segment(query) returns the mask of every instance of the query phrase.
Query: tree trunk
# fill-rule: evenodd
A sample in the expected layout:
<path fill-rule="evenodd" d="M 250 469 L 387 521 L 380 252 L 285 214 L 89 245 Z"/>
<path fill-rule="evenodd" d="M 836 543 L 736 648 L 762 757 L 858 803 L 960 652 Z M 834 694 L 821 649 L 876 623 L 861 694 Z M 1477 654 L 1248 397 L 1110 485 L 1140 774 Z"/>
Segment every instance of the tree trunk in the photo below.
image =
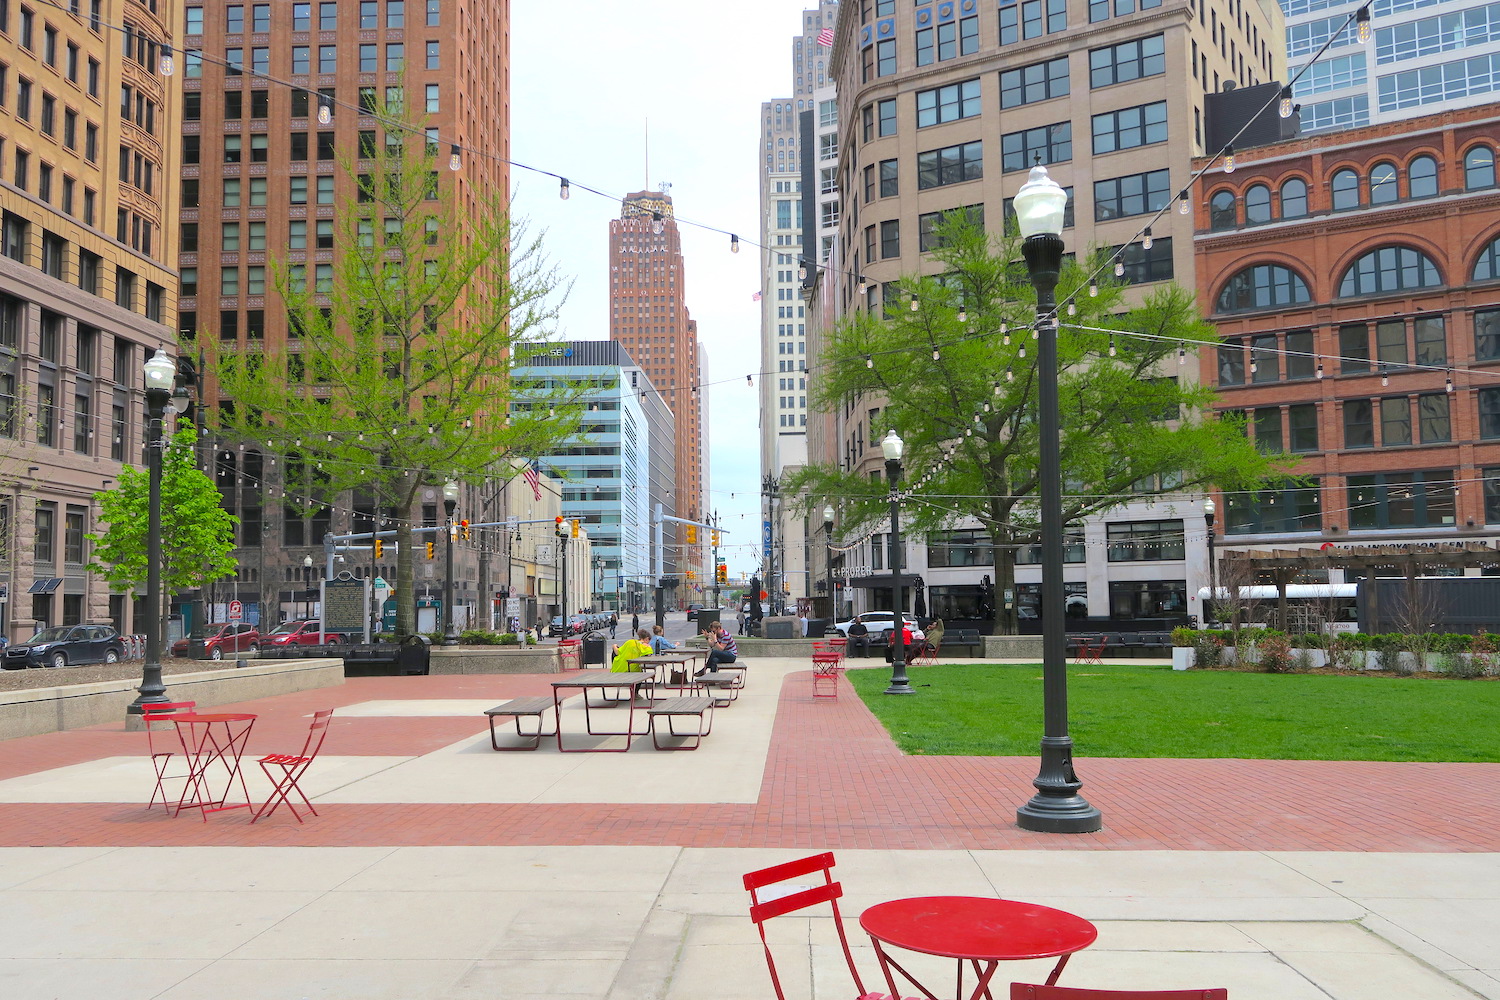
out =
<path fill-rule="evenodd" d="M 395 592 L 396 604 L 395 632 L 398 637 L 404 637 L 415 633 L 414 544 L 412 510 L 415 505 L 409 497 L 404 508 L 399 511 L 396 525 L 398 550 L 397 555 L 397 576 Z"/>

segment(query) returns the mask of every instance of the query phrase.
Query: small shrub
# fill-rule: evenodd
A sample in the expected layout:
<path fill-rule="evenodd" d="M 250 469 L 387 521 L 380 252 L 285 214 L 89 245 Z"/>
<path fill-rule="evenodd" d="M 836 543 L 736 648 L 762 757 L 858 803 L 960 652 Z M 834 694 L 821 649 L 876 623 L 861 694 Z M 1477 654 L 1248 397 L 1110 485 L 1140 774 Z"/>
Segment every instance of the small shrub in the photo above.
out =
<path fill-rule="evenodd" d="M 1482 631 L 1471 637 L 1470 652 L 1470 662 L 1478 671 L 1471 676 L 1500 675 L 1500 636 Z"/>
<path fill-rule="evenodd" d="M 1315 663 L 1311 649 L 1305 646 L 1298 646 L 1292 654 L 1292 669 L 1298 672 L 1307 672 L 1315 668 Z"/>
<path fill-rule="evenodd" d="M 1185 627 L 1179 627 L 1172 630 L 1171 637 L 1172 642 L 1175 647 L 1184 648 L 1194 647 L 1199 634 L 1198 630 Z"/>
<path fill-rule="evenodd" d="M 1336 670 L 1348 670 L 1353 668 L 1355 653 L 1363 650 L 1363 637 L 1356 633 L 1338 633 L 1333 635 L 1327 647 L 1328 665 Z"/>
<path fill-rule="evenodd" d="M 1211 631 L 1196 632 L 1193 644 L 1196 666 L 1201 668 L 1208 669 L 1219 667 L 1222 663 L 1222 655 L 1225 643 L 1221 635 Z"/>
<path fill-rule="evenodd" d="M 1403 676 L 1410 676 L 1415 669 L 1400 654 L 1408 648 L 1413 637 L 1395 633 L 1388 633 L 1369 637 L 1369 648 L 1377 653 L 1378 669 L 1393 672 Z"/>
<path fill-rule="evenodd" d="M 1263 671 L 1271 673 L 1288 673 L 1291 666 L 1291 642 L 1284 634 L 1268 634 L 1258 642 L 1258 664 Z"/>

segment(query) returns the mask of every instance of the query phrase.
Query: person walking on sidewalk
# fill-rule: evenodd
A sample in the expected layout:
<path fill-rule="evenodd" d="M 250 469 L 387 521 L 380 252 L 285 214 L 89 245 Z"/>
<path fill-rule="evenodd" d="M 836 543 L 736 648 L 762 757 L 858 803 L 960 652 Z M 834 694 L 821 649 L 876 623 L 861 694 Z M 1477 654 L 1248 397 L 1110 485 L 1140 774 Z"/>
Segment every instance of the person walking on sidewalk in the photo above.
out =
<path fill-rule="evenodd" d="M 640 628 L 640 619 L 638 613 L 632 613 L 631 626 L 632 633 L 637 633 Z"/>
<path fill-rule="evenodd" d="M 615 637 L 617 625 L 618 625 L 618 614 L 612 611 L 611 613 L 609 625 L 611 638 Z"/>

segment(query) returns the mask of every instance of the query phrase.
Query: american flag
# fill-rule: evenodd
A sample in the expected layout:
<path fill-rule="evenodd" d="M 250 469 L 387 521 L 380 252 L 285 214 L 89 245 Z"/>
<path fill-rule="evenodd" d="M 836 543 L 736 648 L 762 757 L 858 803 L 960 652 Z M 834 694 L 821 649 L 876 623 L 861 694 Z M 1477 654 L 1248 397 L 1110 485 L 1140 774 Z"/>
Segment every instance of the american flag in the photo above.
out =
<path fill-rule="evenodd" d="M 532 463 L 528 462 L 525 467 L 522 475 L 525 480 L 530 486 L 536 500 L 541 500 L 540 478 L 536 469 Z"/>
<path fill-rule="evenodd" d="M 834 32 L 832 28 L 824 28 L 820 33 L 817 39 L 817 44 L 826 47 L 832 47 L 834 43 Z"/>
<path fill-rule="evenodd" d="M 756 302 L 761 301 L 762 295 L 760 291 L 757 291 L 752 294 L 752 301 Z"/>

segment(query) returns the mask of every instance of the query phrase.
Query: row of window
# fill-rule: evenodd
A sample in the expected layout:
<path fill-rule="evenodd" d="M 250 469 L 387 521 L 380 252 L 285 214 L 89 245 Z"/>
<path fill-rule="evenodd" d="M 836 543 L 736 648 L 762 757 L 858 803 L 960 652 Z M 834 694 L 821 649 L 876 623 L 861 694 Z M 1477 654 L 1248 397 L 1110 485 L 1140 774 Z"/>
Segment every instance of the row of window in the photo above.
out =
<path fill-rule="evenodd" d="M 263 33 L 272 31 L 273 19 L 272 5 L 268 3 L 254 3 L 249 6 L 248 20 L 245 4 L 230 4 L 223 6 L 223 23 L 217 26 L 226 34 L 240 34 L 245 32 L 248 24 L 250 32 Z M 297 2 L 290 5 L 291 31 L 332 31 L 338 28 L 340 4 L 331 0 L 316 3 L 316 20 L 313 3 Z M 357 23 L 359 30 L 376 30 L 383 24 L 386 29 L 400 29 L 406 26 L 406 0 L 385 0 L 383 17 L 379 0 L 360 0 Z M 187 35 L 202 35 L 205 27 L 205 8 L 201 6 L 185 7 L 185 26 Z M 426 26 L 438 26 L 440 22 L 440 0 L 421 0 Z"/>
<path fill-rule="evenodd" d="M 33 240 L 33 224 L 20 216 L 7 211 L 0 215 L 0 254 L 25 265 L 38 267 L 42 272 L 58 280 L 67 282 L 91 294 L 107 297 L 106 276 L 103 258 L 81 247 L 74 250 L 66 239 L 45 229 L 39 230 L 39 239 Z M 131 311 L 143 311 L 147 318 L 157 322 L 164 320 L 165 288 L 150 281 L 144 281 L 144 300 L 140 296 L 138 275 L 125 266 L 115 266 L 113 277 L 114 302 Z M 133 216 L 136 220 L 135 238 L 140 241 L 144 232 L 145 245 L 150 246 L 150 223 Z"/>
<path fill-rule="evenodd" d="M 1444 279 L 1436 263 L 1420 251 L 1410 247 L 1387 246 L 1372 250 L 1360 256 L 1345 270 L 1338 283 L 1336 297 L 1344 298 L 1443 287 Z M 1309 304 L 1311 297 L 1306 281 L 1295 271 L 1282 265 L 1262 264 L 1245 268 L 1229 279 L 1221 290 L 1216 303 L 1218 312 L 1235 312 Z M 1500 237 L 1485 246 L 1475 257 L 1469 280 L 1486 282 L 1500 277 Z"/>
<path fill-rule="evenodd" d="M 357 88 L 359 112 L 361 116 L 399 115 L 405 107 L 405 88 L 398 86 L 385 86 L 382 100 L 380 90 L 372 85 Z M 335 108 L 337 100 L 337 88 L 328 87 L 314 91 L 298 88 L 289 89 L 290 114 L 293 119 L 307 118 L 313 109 L 312 98 L 316 93 L 319 107 Z M 245 92 L 241 90 L 224 91 L 224 117 L 230 119 L 243 118 Z M 182 95 L 184 121 L 202 121 L 202 93 L 190 90 Z M 268 90 L 250 90 L 250 118 L 263 119 L 269 117 L 270 100 Z M 424 110 L 430 114 L 440 110 L 440 85 L 433 83 L 423 85 Z"/>
<path fill-rule="evenodd" d="M 1436 197 L 1441 191 L 1438 160 L 1422 153 L 1410 160 L 1403 171 L 1393 161 L 1380 161 L 1371 166 L 1363 177 L 1354 169 L 1345 167 L 1334 172 L 1329 184 L 1331 210 L 1342 211 L 1373 205 L 1391 204 L 1401 200 Z M 1304 179 L 1293 177 L 1282 182 L 1275 200 L 1269 187 L 1262 183 L 1250 184 L 1239 197 L 1230 189 L 1219 189 L 1210 196 L 1210 228 L 1216 230 L 1230 229 L 1242 225 L 1261 225 L 1280 219 L 1302 218 L 1309 214 L 1308 185 Z M 1481 190 L 1496 187 L 1495 151 L 1489 145 L 1478 144 L 1469 148 L 1461 158 L 1464 190 Z"/>
<path fill-rule="evenodd" d="M 287 69 L 292 75 L 331 74 L 338 72 L 338 52 L 346 46 L 328 44 L 319 46 L 295 45 L 290 47 L 290 59 Z M 359 72 L 401 72 L 406 66 L 406 44 L 401 42 L 384 43 L 382 59 L 381 47 L 373 43 L 361 43 L 356 48 Z M 224 77 L 231 79 L 240 76 L 248 69 L 251 74 L 264 77 L 272 74 L 271 48 L 262 46 L 249 48 L 249 63 L 245 62 L 245 48 L 227 47 L 224 51 Z M 190 79 L 202 78 L 205 64 L 201 53 L 189 51 L 185 56 L 184 75 Z M 440 41 L 426 40 L 423 51 L 424 67 L 430 71 L 441 67 Z"/>

